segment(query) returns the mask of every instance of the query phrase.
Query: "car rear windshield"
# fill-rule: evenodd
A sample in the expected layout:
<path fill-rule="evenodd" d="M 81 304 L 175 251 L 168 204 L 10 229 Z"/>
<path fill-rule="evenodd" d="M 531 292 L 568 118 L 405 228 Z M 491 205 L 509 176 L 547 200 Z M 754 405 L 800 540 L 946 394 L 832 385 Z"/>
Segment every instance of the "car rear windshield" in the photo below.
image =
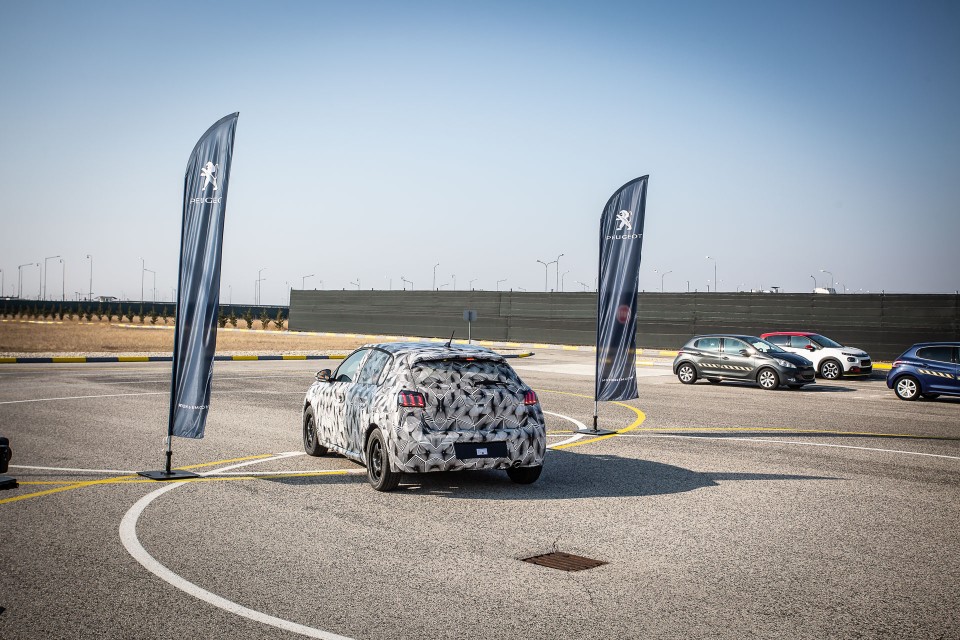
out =
<path fill-rule="evenodd" d="M 513 369 L 506 363 L 492 360 L 462 359 L 444 359 L 415 362 L 411 369 L 415 381 L 417 385 L 428 387 L 460 383 L 466 377 L 472 384 L 500 384 L 519 385 L 520 381 Z"/>
<path fill-rule="evenodd" d="M 821 346 L 827 348 L 842 348 L 842 345 L 824 336 L 818 334 L 814 334 L 809 336 L 809 338 Z"/>

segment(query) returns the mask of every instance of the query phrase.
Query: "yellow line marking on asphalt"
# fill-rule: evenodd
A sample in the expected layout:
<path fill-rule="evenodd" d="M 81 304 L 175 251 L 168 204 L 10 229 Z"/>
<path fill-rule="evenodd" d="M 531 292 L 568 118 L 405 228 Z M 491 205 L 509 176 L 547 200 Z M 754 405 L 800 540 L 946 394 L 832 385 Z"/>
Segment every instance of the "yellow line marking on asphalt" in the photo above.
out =
<path fill-rule="evenodd" d="M 83 488 L 96 485 L 115 484 L 125 484 L 129 480 L 137 481 L 137 476 L 124 475 L 115 477 L 71 483 L 65 486 L 19 495 L 8 498 L 0 499 L 0 505 L 14 502 L 30 498 L 40 497 L 70 490 Z M 185 470 L 225 464 L 236 462 L 273 457 L 273 454 L 261 454 L 259 455 L 223 460 L 180 467 L 178 469 Z M 150 482 L 158 482 L 154 480 L 146 480 Z"/>
<path fill-rule="evenodd" d="M 644 412 L 637 408 L 621 402 L 612 402 L 612 404 L 618 405 L 629 409 L 637 414 L 636 420 L 625 428 L 617 430 L 615 433 L 577 441 L 566 444 L 553 447 L 554 450 L 564 449 L 605 440 L 636 429 L 641 425 L 646 418 Z M 543 389 L 542 391 L 552 393 L 590 399 L 594 399 L 591 396 L 569 392 Z"/>
<path fill-rule="evenodd" d="M 75 481 L 19 481 L 18 484 L 23 485 L 64 485 L 75 484 Z"/>
<path fill-rule="evenodd" d="M 956 440 L 960 438 L 945 438 L 941 436 L 930 436 L 911 434 L 868 432 L 857 432 L 833 430 L 803 429 L 780 427 L 649 427 L 637 430 L 648 432 L 652 431 L 663 432 L 750 432 L 811 433 L 833 435 L 877 437 L 905 438 L 939 440 Z"/>

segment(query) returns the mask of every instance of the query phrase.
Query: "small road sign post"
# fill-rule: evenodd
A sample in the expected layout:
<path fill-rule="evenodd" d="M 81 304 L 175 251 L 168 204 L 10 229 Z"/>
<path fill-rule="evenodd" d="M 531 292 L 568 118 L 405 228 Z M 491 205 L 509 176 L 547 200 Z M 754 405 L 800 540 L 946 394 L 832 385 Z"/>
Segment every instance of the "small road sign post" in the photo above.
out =
<path fill-rule="evenodd" d="M 463 316 L 464 320 L 468 322 L 468 344 L 472 344 L 472 322 L 477 321 L 477 314 L 476 310 L 464 310 Z"/>

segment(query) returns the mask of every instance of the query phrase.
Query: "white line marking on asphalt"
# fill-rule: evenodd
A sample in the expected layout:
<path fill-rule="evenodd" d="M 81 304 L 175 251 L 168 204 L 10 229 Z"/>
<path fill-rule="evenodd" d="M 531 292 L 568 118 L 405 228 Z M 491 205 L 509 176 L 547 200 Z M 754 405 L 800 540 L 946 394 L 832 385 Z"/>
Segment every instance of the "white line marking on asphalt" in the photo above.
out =
<path fill-rule="evenodd" d="M 67 397 L 45 398 L 4 401 L 0 401 L 0 405 L 41 402 L 47 402 L 69 400 L 90 399 L 114 397 L 140 396 L 151 395 L 170 395 L 168 390 L 163 392 L 144 392 L 134 393 L 112 394 Z"/>
<path fill-rule="evenodd" d="M 750 438 L 722 436 L 697 436 L 673 434 L 622 434 L 620 436 L 635 437 L 690 439 L 698 439 L 722 441 L 732 440 L 750 442 L 783 444 L 803 446 L 814 446 L 849 449 L 877 452 L 900 454 L 960 460 L 960 457 L 947 455 L 868 447 L 811 442 L 791 441 L 772 439 Z"/>
<path fill-rule="evenodd" d="M 36 470 L 44 470 L 68 472 L 107 474 L 134 474 L 138 472 L 129 470 L 99 469 L 71 468 L 64 468 L 44 466 L 12 465 L 12 464 L 8 466 L 12 468 Z"/>
<path fill-rule="evenodd" d="M 581 429 L 586 429 L 586 426 L 581 422 L 571 417 L 558 413 L 543 411 L 543 413 L 561 418 L 569 421 L 575 424 Z M 551 448 L 573 442 L 584 437 L 584 434 L 574 434 L 573 436 L 565 440 L 547 446 L 547 448 Z"/>
<path fill-rule="evenodd" d="M 171 585 L 207 603 L 239 616 L 262 623 L 309 637 L 327 640 L 350 640 L 349 638 L 296 623 L 245 607 L 208 591 L 186 580 L 167 568 L 150 555 L 141 544 L 136 534 L 136 527 L 139 517 L 150 503 L 162 495 L 189 482 L 175 482 L 150 493 L 137 501 L 123 517 L 119 529 L 121 541 L 130 555 L 149 571 Z M 288 456 L 281 454 L 272 458 L 251 461 L 228 466 L 202 475 L 212 475 L 245 466 L 274 460 Z"/>

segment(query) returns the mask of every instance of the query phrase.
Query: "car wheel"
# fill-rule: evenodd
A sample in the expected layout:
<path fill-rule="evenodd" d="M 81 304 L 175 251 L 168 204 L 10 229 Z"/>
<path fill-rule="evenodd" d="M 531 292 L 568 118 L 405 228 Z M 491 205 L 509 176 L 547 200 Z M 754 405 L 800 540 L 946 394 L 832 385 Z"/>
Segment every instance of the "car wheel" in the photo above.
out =
<path fill-rule="evenodd" d="M 916 400 L 920 393 L 919 381 L 911 376 L 903 376 L 897 380 L 894 386 L 895 393 L 900 400 L 911 401 Z"/>
<path fill-rule="evenodd" d="M 780 384 L 779 376 L 776 371 L 770 368 L 762 368 L 757 376 L 757 382 L 759 386 L 765 390 L 774 390 L 778 388 Z"/>
<path fill-rule="evenodd" d="M 531 484 L 537 480 L 540 476 L 542 471 L 542 465 L 528 467 L 511 467 L 506 470 L 508 477 L 514 482 L 520 484 Z"/>
<path fill-rule="evenodd" d="M 941 395 L 938 393 L 921 393 L 922 397 L 926 399 L 935 399 L 939 397 Z"/>
<path fill-rule="evenodd" d="M 719 384 L 721 381 L 721 379 L 717 378 L 707 378 L 708 382 L 712 384 Z"/>
<path fill-rule="evenodd" d="M 821 363 L 819 370 L 821 377 L 827 380 L 835 380 L 840 379 L 843 375 L 843 368 L 841 364 L 835 360 L 829 359 Z"/>
<path fill-rule="evenodd" d="M 371 485 L 375 490 L 384 492 L 394 490 L 399 484 L 402 474 L 391 469 L 385 441 L 382 431 L 378 428 L 371 433 L 367 443 L 366 459 L 368 479 Z"/>
<path fill-rule="evenodd" d="M 693 384 L 697 379 L 697 373 L 695 367 L 688 363 L 683 363 L 677 370 L 678 379 L 685 384 Z"/>
<path fill-rule="evenodd" d="M 303 444 L 305 452 L 311 456 L 318 457 L 326 455 L 328 451 L 326 447 L 319 445 L 318 436 L 316 426 L 316 420 L 313 407 L 308 407 L 304 413 L 303 422 Z"/>

